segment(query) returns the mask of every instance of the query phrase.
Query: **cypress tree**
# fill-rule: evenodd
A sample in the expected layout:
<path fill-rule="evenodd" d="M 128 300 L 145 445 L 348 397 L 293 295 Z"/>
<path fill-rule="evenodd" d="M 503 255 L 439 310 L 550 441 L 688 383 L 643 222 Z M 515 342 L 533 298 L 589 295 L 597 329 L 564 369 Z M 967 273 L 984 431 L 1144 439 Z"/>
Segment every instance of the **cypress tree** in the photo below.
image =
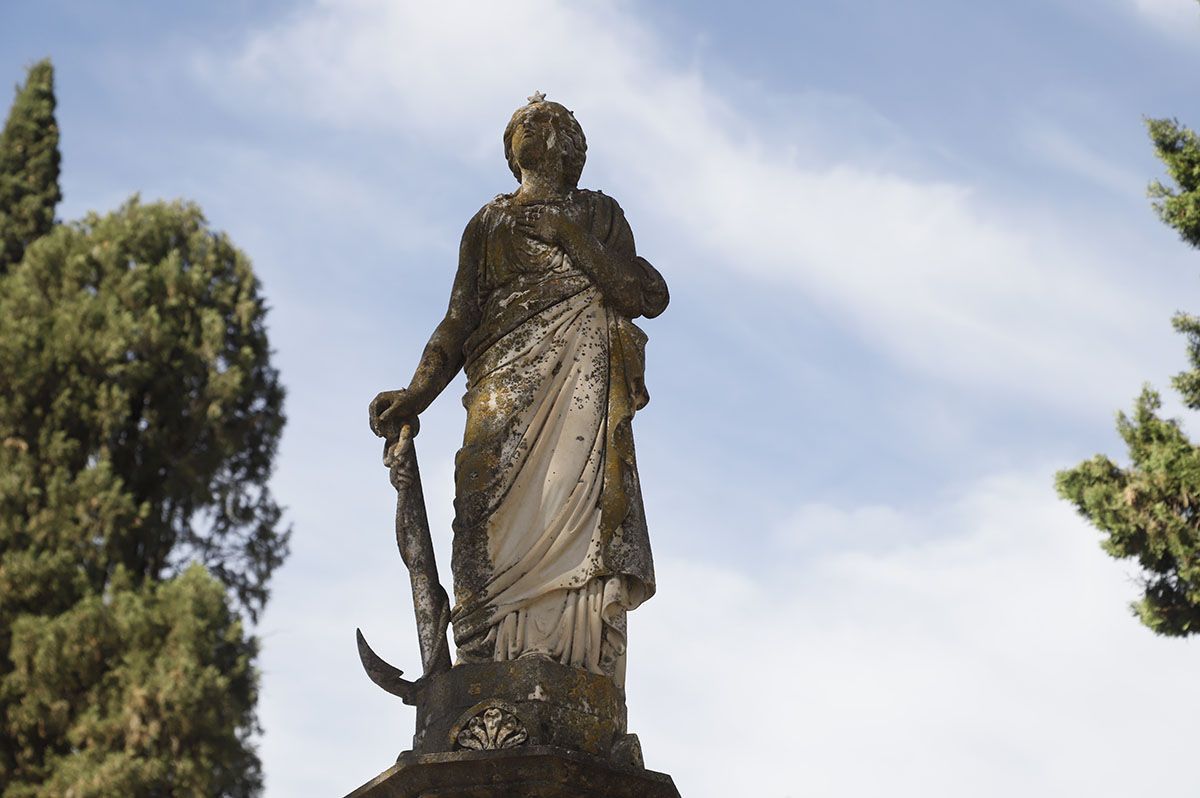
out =
<path fill-rule="evenodd" d="M 257 642 L 247 629 L 266 603 L 269 578 L 286 554 L 288 534 L 267 484 L 282 425 L 283 390 L 271 361 L 261 289 L 246 256 L 187 202 L 142 203 L 136 196 L 118 210 L 51 227 L 37 238 L 22 238 L 22 255 L 0 278 L 0 796 L 7 798 L 186 796 L 249 798 L 261 792 L 261 767 L 254 749 Z M 10 205 L 5 218 L 20 218 Z"/>
<path fill-rule="evenodd" d="M 24 87 L 19 87 L 4 129 L 0 134 L 0 274 L 20 260 L 26 246 L 49 232 L 54 222 L 55 209 L 61 198 L 59 183 L 59 132 L 55 117 L 55 101 L 52 64 L 44 59 L 30 68 Z"/>
<path fill-rule="evenodd" d="M 1187 438 L 1178 421 L 1160 417 L 1161 396 L 1147 385 L 1136 402 L 1132 415 L 1118 414 L 1118 430 L 1128 448 L 1130 465 L 1123 468 L 1102 454 L 1057 475 L 1057 492 L 1104 534 L 1102 546 L 1112 557 L 1137 561 L 1142 574 L 1142 597 L 1131 606 L 1139 619 L 1154 632 L 1171 636 L 1185 636 L 1200 633 L 1200 450 Z M 1173 186 L 1155 180 L 1148 189 L 1157 213 L 1191 246 L 1200 248 L 1200 137 L 1174 120 L 1153 118 L 1146 123 L 1157 155 L 1164 162 Z M 1171 381 L 1187 408 L 1200 411 L 1200 318 L 1182 312 L 1175 315 L 1172 326 L 1186 337 L 1189 368 Z"/>

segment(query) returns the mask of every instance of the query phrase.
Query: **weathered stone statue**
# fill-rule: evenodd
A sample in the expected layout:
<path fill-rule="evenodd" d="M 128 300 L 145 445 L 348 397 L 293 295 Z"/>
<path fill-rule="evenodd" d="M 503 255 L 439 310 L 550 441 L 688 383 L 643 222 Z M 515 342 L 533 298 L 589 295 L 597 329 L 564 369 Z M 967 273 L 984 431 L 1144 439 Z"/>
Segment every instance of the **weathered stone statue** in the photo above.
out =
<path fill-rule="evenodd" d="M 583 130 L 569 110 L 538 93 L 514 113 L 503 135 L 505 155 L 520 188 L 489 201 L 466 225 L 447 314 L 431 336 L 408 389 L 381 392 L 370 404 L 371 429 L 386 440 L 384 454 L 398 492 L 397 539 L 412 579 L 424 673 L 410 683 L 360 641 L 360 653 L 374 681 L 419 707 L 413 751 L 402 756 L 392 780 L 417 773 L 421 754 L 506 751 L 488 764 L 528 762 L 536 747 L 547 762 L 586 761 L 613 779 L 632 779 L 624 789 L 614 780 L 595 782 L 598 795 L 677 795 L 668 777 L 641 770 L 640 749 L 625 727 L 626 614 L 654 594 L 655 584 L 631 432 L 632 415 L 648 401 L 644 380 L 644 334 L 631 320 L 661 314 L 668 302 L 667 286 L 658 271 L 636 252 L 632 231 L 615 199 L 577 186 L 587 152 Z M 420 415 L 461 369 L 467 372 L 466 427 L 455 470 L 456 492 L 452 567 L 455 602 L 452 611 L 437 578 L 412 441 Z M 452 623 L 458 660 L 452 669 L 445 635 Z M 407 795 L 411 793 L 359 791 L 359 795 Z M 561 795 L 592 794 L 579 785 Z"/>

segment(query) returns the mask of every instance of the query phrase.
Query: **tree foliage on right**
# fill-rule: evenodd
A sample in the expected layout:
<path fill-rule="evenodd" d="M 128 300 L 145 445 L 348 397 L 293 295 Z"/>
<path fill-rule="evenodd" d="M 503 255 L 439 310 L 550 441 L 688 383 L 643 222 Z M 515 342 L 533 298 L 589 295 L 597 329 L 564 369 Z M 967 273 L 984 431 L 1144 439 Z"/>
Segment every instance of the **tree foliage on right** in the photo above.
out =
<path fill-rule="evenodd" d="M 288 534 L 267 484 L 283 423 L 283 389 L 270 360 L 265 303 L 248 259 L 190 203 L 129 201 L 115 211 L 68 223 L 55 222 L 59 163 L 51 65 L 44 61 L 32 67 L 0 137 L 0 794 L 5 798 L 125 798 L 136 796 L 251 798 L 262 791 L 261 767 L 254 747 L 257 641 L 246 629 L 266 604 L 270 576 L 286 555 Z"/>
<path fill-rule="evenodd" d="M 1157 634 L 1181 637 L 1200 633 L 1200 449 L 1190 441 L 1176 420 L 1160 417 L 1161 396 L 1148 385 L 1137 399 L 1132 414 L 1119 413 L 1117 427 L 1128 448 L 1130 464 L 1124 468 L 1102 454 L 1057 474 L 1057 491 L 1106 536 L 1101 545 L 1112 557 L 1135 560 L 1141 568 L 1143 596 L 1132 606 L 1138 618 Z M 1166 166 L 1171 183 L 1153 182 L 1149 192 L 1159 216 L 1191 246 L 1200 248 L 1200 135 L 1170 119 L 1151 119 L 1146 122 L 1156 153 Z M 1189 368 L 1171 381 L 1187 408 L 1200 411 L 1200 317 L 1180 312 L 1173 319 L 1174 328 L 1186 337 Z"/>

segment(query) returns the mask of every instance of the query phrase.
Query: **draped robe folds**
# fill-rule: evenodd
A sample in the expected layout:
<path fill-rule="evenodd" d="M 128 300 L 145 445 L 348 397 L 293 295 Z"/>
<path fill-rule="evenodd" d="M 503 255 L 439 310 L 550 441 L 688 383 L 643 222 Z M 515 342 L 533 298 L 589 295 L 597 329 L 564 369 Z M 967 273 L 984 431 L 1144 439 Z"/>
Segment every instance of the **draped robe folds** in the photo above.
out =
<path fill-rule="evenodd" d="M 503 195 L 484 207 L 469 226 L 463 247 L 474 247 L 464 262 L 472 262 L 481 323 L 466 345 L 467 421 L 463 445 L 457 457 L 453 565 L 456 605 L 451 615 L 460 662 L 507 660 L 535 654 L 608 676 L 623 685 L 627 613 L 653 594 L 655 583 L 630 427 L 633 414 L 649 400 L 643 383 L 645 335 L 629 320 L 607 306 L 600 292 L 562 249 L 530 239 L 514 227 L 511 200 Z M 627 256 L 646 272 L 647 289 L 666 291 L 660 275 L 635 255 L 632 234 L 617 203 L 599 192 L 576 191 L 562 209 L 612 251 Z"/>

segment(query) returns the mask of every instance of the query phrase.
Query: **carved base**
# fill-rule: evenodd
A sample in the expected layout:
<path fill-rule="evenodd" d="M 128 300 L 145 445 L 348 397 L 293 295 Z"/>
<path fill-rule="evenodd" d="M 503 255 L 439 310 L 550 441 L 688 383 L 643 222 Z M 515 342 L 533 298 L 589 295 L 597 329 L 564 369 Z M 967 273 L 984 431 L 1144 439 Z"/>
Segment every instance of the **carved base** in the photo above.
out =
<path fill-rule="evenodd" d="M 625 695 L 609 678 L 540 658 L 525 658 L 513 661 L 461 665 L 416 683 L 407 698 L 417 707 L 417 721 L 412 750 L 401 754 L 395 766 L 351 794 L 350 798 L 636 798 L 680 798 L 669 776 L 645 770 L 637 735 L 627 734 Z"/>
<path fill-rule="evenodd" d="M 669 775 L 619 766 L 605 759 L 551 746 L 525 746 L 508 750 L 486 751 L 464 751 L 436 754 L 404 754 L 395 766 L 353 792 L 346 798 L 681 798 Z"/>
<path fill-rule="evenodd" d="M 642 766 L 637 738 L 626 733 L 626 707 L 623 693 L 606 677 L 537 657 L 507 662 L 493 662 L 461 665 L 421 681 L 413 697 L 418 712 L 412 752 L 420 755 L 465 750 L 508 750 L 523 746 L 555 746 L 613 760 L 616 765 Z"/>

